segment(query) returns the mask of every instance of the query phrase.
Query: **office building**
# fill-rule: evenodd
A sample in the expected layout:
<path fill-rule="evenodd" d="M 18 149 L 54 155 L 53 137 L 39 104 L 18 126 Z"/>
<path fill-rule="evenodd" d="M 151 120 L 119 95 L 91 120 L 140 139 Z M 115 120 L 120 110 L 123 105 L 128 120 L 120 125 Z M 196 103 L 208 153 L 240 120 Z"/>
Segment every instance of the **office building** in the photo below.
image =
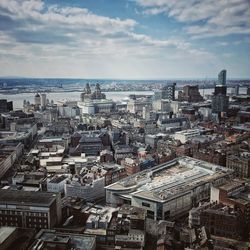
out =
<path fill-rule="evenodd" d="M 174 101 L 175 99 L 175 89 L 176 83 L 172 83 L 174 84 L 169 84 L 163 87 L 162 90 L 162 99 L 168 99 L 170 101 Z"/>
<path fill-rule="evenodd" d="M 215 87 L 215 89 L 214 93 L 212 97 L 212 112 L 220 114 L 221 112 L 225 112 L 228 110 L 229 102 L 229 98 L 227 95 L 226 76 L 226 70 L 222 70 L 219 74 L 218 77 L 218 81 Z"/>
<path fill-rule="evenodd" d="M 225 70 L 221 70 L 221 71 L 218 75 L 218 85 L 222 85 L 222 86 L 226 85 L 226 75 L 227 71 L 224 69 Z"/>
<path fill-rule="evenodd" d="M 67 182 L 68 178 L 68 176 L 62 175 L 57 175 L 53 176 L 50 180 L 48 177 L 47 182 L 47 191 L 49 192 L 53 192 L 64 193 L 64 187 Z"/>
<path fill-rule="evenodd" d="M 41 97 L 37 92 L 34 98 L 34 103 L 37 108 L 41 105 Z"/>
<path fill-rule="evenodd" d="M 200 130 L 198 129 L 189 129 L 187 130 L 186 130 L 175 132 L 174 137 L 175 140 L 180 140 L 180 142 L 184 144 L 185 143 L 195 137 L 200 135 Z"/>
<path fill-rule="evenodd" d="M 197 85 L 187 85 L 183 87 L 183 91 L 179 91 L 178 98 L 179 101 L 194 102 L 199 102 L 203 101 L 203 97 L 200 94 L 199 90 L 199 86 Z"/>
<path fill-rule="evenodd" d="M 158 100 L 165 99 L 169 101 L 174 101 L 175 99 L 175 89 L 176 83 L 171 83 L 173 84 L 168 84 L 161 89 L 159 90 L 155 90 L 154 93 L 154 101 Z"/>
<path fill-rule="evenodd" d="M 65 195 L 67 196 L 74 197 L 78 197 L 86 200 L 91 202 L 104 198 L 105 194 L 104 185 L 105 187 L 105 175 L 107 171 L 100 167 L 94 166 L 90 168 L 85 167 L 81 169 L 80 173 L 73 176 L 72 180 L 65 184 Z"/>
<path fill-rule="evenodd" d="M 13 103 L 12 101 L 8 101 L 5 99 L 1 99 L 0 102 L 0 113 L 8 112 L 13 110 Z"/>
<path fill-rule="evenodd" d="M 27 228 L 51 228 L 57 225 L 61 222 L 61 195 L 59 194 L 43 192 L 26 191 L 10 190 L 6 190 L 0 189 L 0 226 L 11 226 Z"/>
<path fill-rule="evenodd" d="M 45 109 L 47 104 L 46 94 L 44 93 L 42 93 L 40 97 L 41 103 L 41 109 Z"/>

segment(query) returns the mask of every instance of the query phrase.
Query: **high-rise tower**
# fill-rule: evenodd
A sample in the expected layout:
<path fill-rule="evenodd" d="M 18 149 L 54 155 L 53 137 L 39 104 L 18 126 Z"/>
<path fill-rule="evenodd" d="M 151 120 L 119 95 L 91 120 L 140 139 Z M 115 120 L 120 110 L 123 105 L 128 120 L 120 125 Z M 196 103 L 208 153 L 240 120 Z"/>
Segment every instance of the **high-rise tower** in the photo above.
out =
<path fill-rule="evenodd" d="M 226 75 L 227 71 L 224 69 L 223 71 L 222 69 L 218 75 L 218 85 L 224 85 L 222 86 L 226 85 Z"/>
<path fill-rule="evenodd" d="M 229 102 L 229 98 L 227 95 L 226 76 L 226 70 L 222 70 L 218 75 L 218 81 L 215 87 L 214 96 L 213 94 L 212 101 L 212 111 L 213 113 L 217 113 L 226 112 L 228 108 Z"/>

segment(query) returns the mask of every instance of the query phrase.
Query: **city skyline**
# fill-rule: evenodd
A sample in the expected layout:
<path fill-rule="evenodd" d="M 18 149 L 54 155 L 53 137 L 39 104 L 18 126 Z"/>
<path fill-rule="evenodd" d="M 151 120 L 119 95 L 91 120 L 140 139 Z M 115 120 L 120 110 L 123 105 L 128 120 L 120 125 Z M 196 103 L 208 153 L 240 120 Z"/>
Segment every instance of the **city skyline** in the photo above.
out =
<path fill-rule="evenodd" d="M 228 79 L 239 78 L 249 78 L 250 56 L 250 2 L 246 0 L 214 1 L 173 1 L 161 0 L 93 1 L 88 0 L 80 1 L 67 1 L 45 0 L 22 1 L 16 0 L 1 0 L 0 5 L 0 76 L 83 78 L 133 79 L 210 78 L 215 78 L 221 69 L 227 69 Z"/>

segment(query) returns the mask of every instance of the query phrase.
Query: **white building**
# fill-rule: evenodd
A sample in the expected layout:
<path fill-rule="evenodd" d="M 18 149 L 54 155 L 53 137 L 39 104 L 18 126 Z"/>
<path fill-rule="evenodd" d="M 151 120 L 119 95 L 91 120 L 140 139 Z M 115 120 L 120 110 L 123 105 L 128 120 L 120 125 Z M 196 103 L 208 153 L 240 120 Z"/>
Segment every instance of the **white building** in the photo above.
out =
<path fill-rule="evenodd" d="M 193 206 L 198 204 L 201 201 L 210 197 L 210 187 L 213 185 L 219 185 L 224 183 L 227 179 L 232 177 L 233 171 L 223 167 L 188 157 L 181 157 L 168 162 L 130 176 L 110 185 L 105 187 L 106 191 L 106 204 L 115 207 L 126 203 L 136 207 L 141 207 L 147 209 L 147 217 L 156 220 L 166 220 L 170 218 L 176 218 L 188 212 Z"/>
<path fill-rule="evenodd" d="M 115 107 L 115 103 L 111 100 L 107 99 L 93 99 L 95 100 L 90 100 L 82 102 L 78 102 L 78 107 L 82 110 L 82 114 L 88 114 L 105 113 L 109 113 L 113 111 Z"/>
<path fill-rule="evenodd" d="M 69 184 L 65 184 L 65 194 L 66 196 L 77 197 L 85 199 L 87 201 L 93 202 L 93 201 L 104 198 L 105 196 L 105 175 L 107 171 L 104 170 L 95 166 L 94 165 L 91 169 L 83 168 L 80 174 L 73 177 L 72 181 Z"/>
<path fill-rule="evenodd" d="M 127 104 L 127 111 L 131 113 L 136 113 L 141 112 L 143 111 L 143 107 L 147 106 L 151 108 L 152 104 L 148 99 L 142 98 L 140 99 L 130 99 Z"/>
<path fill-rule="evenodd" d="M 198 129 L 189 129 L 187 130 L 179 131 L 174 134 L 174 139 L 176 140 L 180 140 L 183 144 L 187 142 L 188 140 L 192 139 L 192 138 L 197 136 L 200 135 L 200 130 Z"/>
<path fill-rule="evenodd" d="M 64 175 L 56 176 L 58 175 L 54 176 L 50 179 L 47 179 L 47 191 L 50 192 L 57 192 L 64 193 L 64 188 L 66 183 L 68 179 L 68 177 Z"/>

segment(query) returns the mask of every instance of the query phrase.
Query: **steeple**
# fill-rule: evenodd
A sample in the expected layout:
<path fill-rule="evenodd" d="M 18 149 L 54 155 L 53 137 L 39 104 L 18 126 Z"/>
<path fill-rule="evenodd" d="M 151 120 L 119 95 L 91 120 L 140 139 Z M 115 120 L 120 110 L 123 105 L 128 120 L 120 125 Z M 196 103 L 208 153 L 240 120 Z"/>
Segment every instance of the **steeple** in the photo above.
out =
<path fill-rule="evenodd" d="M 87 94 L 91 94 L 91 91 L 89 83 L 87 83 L 85 89 L 85 93 Z"/>

